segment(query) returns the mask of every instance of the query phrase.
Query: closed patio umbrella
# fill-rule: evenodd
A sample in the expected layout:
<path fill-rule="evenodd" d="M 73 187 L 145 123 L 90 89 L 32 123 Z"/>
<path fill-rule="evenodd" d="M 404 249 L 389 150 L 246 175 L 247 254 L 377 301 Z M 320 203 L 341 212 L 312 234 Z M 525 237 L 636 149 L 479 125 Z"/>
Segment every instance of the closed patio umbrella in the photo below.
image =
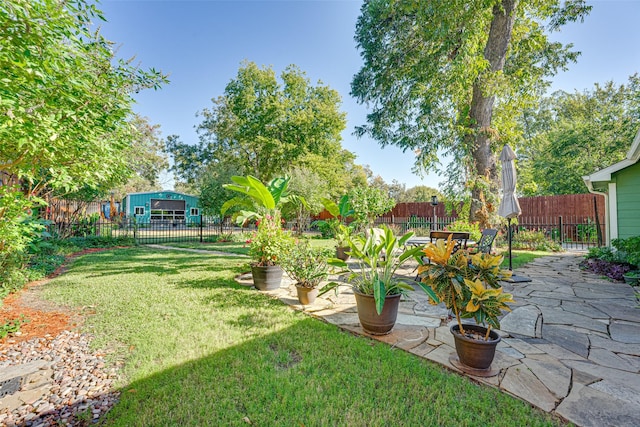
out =
<path fill-rule="evenodd" d="M 502 165 L 502 180 L 503 194 L 500 205 L 497 213 L 508 220 L 508 233 L 509 255 L 509 270 L 512 270 L 512 234 L 511 219 L 518 217 L 521 213 L 521 209 L 517 197 L 515 196 L 516 184 L 517 181 L 514 161 L 516 157 L 515 153 L 508 144 L 505 144 L 501 153 L 500 158 Z M 531 281 L 527 278 L 519 278 L 512 276 L 512 281 Z"/>
<path fill-rule="evenodd" d="M 503 149 L 500 156 L 500 160 L 502 164 L 502 180 L 503 196 L 499 207 L 498 214 L 503 217 L 509 219 L 517 217 L 521 214 L 521 209 L 518 200 L 515 195 L 516 183 L 516 173 L 514 161 L 516 157 L 515 153 L 507 143 Z"/>

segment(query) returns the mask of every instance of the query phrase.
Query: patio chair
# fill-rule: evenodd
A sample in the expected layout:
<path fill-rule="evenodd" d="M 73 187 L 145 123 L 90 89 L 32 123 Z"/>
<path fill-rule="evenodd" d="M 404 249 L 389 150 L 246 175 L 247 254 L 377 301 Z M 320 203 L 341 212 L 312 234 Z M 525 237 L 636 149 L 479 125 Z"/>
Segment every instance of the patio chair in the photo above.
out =
<path fill-rule="evenodd" d="M 498 231 L 497 229 L 483 229 L 481 237 L 477 244 L 469 248 L 469 254 L 486 253 L 491 253 L 493 243 L 497 235 Z"/>
<path fill-rule="evenodd" d="M 462 249 L 467 249 L 467 243 L 469 236 L 469 232 L 442 231 L 430 231 L 430 243 L 436 243 L 439 239 L 447 240 L 450 235 L 455 244 L 452 253 L 454 253 Z M 430 263 L 430 259 L 426 256 L 421 257 L 423 265 L 424 264 Z M 418 281 L 420 275 L 416 275 L 415 281 Z"/>
<path fill-rule="evenodd" d="M 454 253 L 461 249 L 466 249 L 469 236 L 468 232 L 437 231 L 436 231 L 430 231 L 430 239 L 433 244 L 440 239 L 447 240 L 450 235 L 455 242 L 453 250 Z"/>

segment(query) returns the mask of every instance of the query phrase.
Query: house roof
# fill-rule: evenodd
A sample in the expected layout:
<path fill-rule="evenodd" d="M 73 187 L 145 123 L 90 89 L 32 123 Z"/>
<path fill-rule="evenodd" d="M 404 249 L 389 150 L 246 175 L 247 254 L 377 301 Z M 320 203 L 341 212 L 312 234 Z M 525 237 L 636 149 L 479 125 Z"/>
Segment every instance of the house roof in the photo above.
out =
<path fill-rule="evenodd" d="M 198 196 L 190 195 L 191 194 L 182 193 L 171 190 L 163 190 L 159 191 L 143 192 L 131 193 L 127 193 L 125 197 L 128 196 L 134 195 L 161 194 L 178 194 L 186 196 L 198 198 Z"/>
<path fill-rule="evenodd" d="M 593 174 L 582 177 L 590 191 L 594 191 L 594 183 L 602 183 L 611 181 L 612 174 L 637 163 L 640 159 L 640 129 L 635 137 L 633 142 L 627 154 L 625 159 L 612 165 L 593 173 Z"/>

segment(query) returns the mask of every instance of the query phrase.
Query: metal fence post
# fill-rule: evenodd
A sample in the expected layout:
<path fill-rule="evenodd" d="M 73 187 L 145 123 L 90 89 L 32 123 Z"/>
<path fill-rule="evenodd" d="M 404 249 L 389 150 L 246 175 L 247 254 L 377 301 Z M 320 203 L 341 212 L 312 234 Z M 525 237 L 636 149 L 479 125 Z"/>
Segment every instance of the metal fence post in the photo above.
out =
<path fill-rule="evenodd" d="M 200 227 L 200 243 L 204 242 L 203 241 L 203 218 L 202 214 L 199 215 Z"/>
<path fill-rule="evenodd" d="M 562 220 L 562 216 L 559 216 L 558 222 L 559 226 L 559 241 L 560 245 L 562 245 L 564 240 L 563 225 Z"/>

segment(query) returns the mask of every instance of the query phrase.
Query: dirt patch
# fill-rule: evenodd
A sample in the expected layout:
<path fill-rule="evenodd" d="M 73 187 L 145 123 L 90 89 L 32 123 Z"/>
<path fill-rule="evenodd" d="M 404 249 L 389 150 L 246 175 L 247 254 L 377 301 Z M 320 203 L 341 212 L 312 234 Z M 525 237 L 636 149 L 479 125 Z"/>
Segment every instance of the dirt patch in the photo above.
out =
<path fill-rule="evenodd" d="M 50 276 L 46 279 L 29 283 L 21 291 L 9 295 L 2 303 L 0 310 L 0 325 L 15 319 L 24 319 L 25 323 L 21 324 L 19 333 L 9 335 L 0 341 L 0 351 L 10 345 L 35 338 L 42 338 L 49 335 L 55 337 L 64 330 L 71 330 L 79 326 L 83 322 L 80 310 L 63 306 L 44 300 L 40 296 L 41 286 L 47 283 L 52 278 L 64 273 L 67 269 L 70 262 L 76 258 L 83 255 L 107 250 L 112 248 L 91 248 L 73 254 L 66 257 L 65 262 Z"/>

